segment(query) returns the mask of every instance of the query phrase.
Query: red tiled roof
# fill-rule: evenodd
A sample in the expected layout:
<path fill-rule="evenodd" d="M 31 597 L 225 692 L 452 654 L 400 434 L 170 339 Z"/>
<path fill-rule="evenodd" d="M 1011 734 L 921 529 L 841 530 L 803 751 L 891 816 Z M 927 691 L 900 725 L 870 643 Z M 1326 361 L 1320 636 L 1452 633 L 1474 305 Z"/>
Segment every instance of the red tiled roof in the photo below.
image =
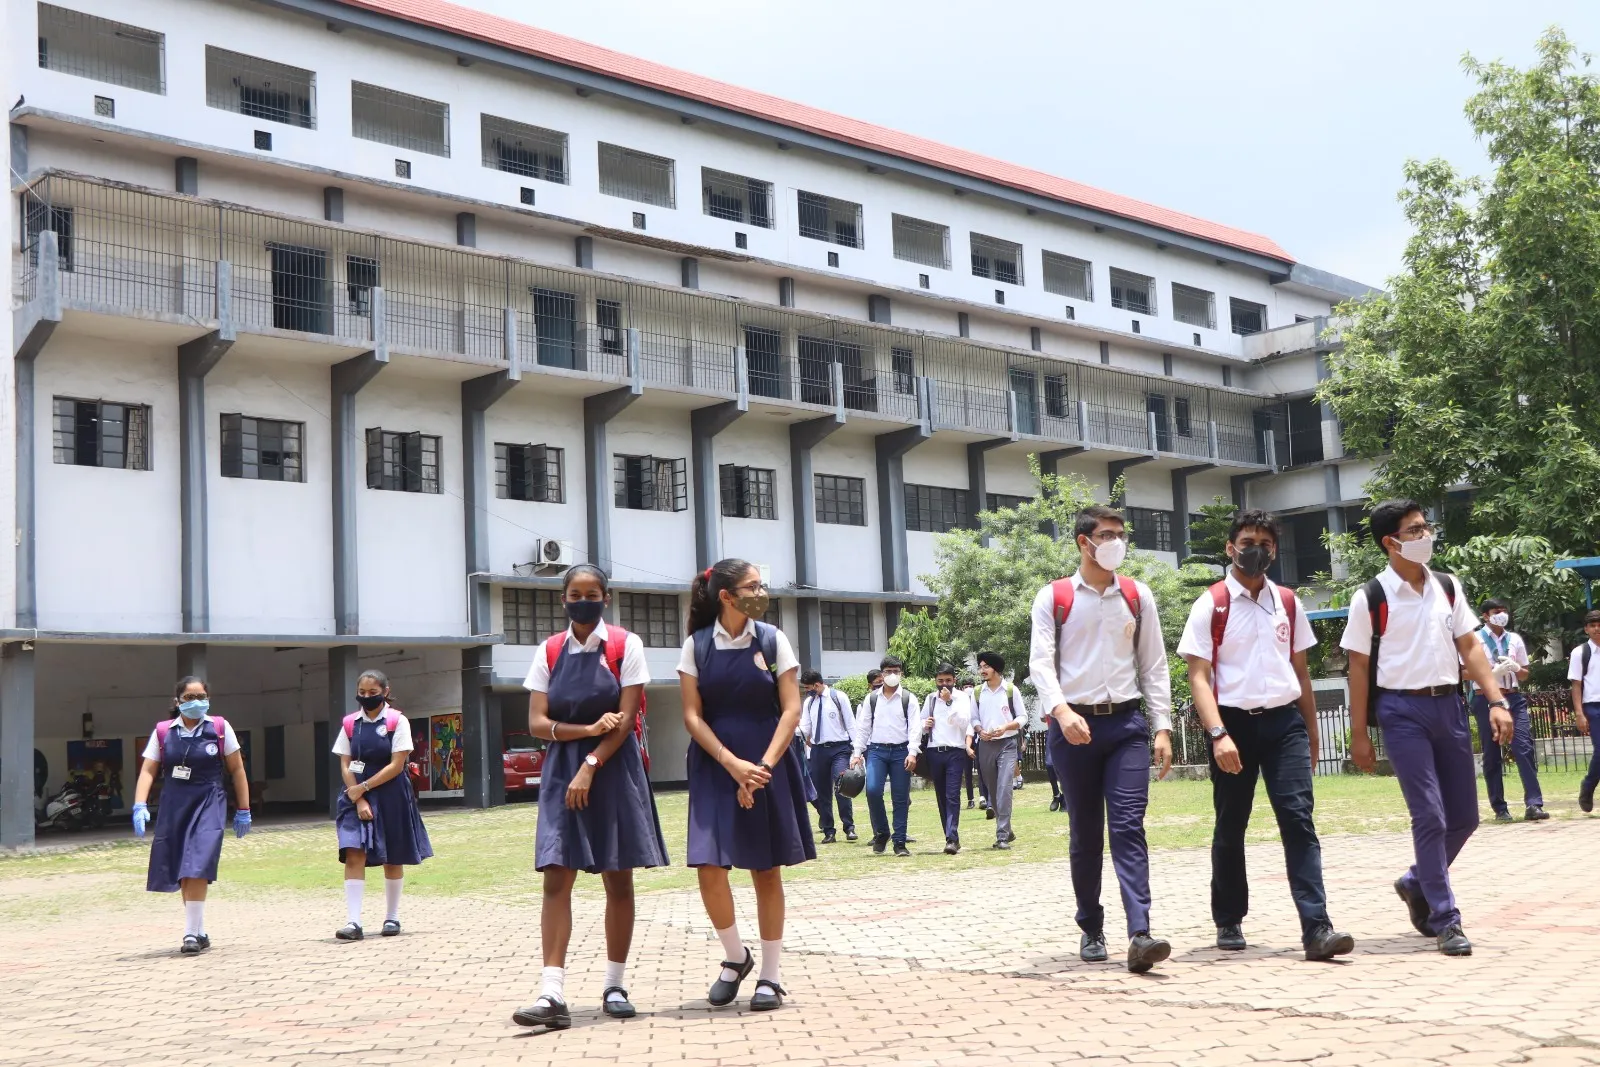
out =
<path fill-rule="evenodd" d="M 1271 239 L 922 138 L 717 81 L 442 0 L 340 0 L 348 5 L 500 46 L 567 66 L 591 71 L 832 139 L 1121 217 L 1286 262 L 1294 259 Z"/>

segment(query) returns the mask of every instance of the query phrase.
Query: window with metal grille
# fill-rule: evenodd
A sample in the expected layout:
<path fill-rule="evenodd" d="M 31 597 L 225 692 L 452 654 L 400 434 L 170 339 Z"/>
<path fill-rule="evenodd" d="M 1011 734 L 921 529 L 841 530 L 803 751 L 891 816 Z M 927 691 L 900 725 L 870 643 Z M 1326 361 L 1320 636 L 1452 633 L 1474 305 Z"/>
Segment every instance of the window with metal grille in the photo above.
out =
<path fill-rule="evenodd" d="M 905 348 L 892 348 L 891 353 L 891 362 L 894 390 L 896 394 L 907 395 L 915 395 L 915 359 L 913 350 Z"/>
<path fill-rule="evenodd" d="M 315 74 L 311 71 L 207 45 L 206 50 L 207 106 L 259 119 L 310 129 L 315 128 L 314 99 Z"/>
<path fill-rule="evenodd" d="M 1175 320 L 1183 323 L 1208 329 L 1214 329 L 1216 325 L 1215 316 L 1215 298 L 1213 293 L 1177 283 L 1172 283 L 1173 316 Z"/>
<path fill-rule="evenodd" d="M 1182 396 L 1175 396 L 1173 409 L 1174 423 L 1177 434 L 1182 437 L 1193 437 L 1193 429 L 1190 398 Z"/>
<path fill-rule="evenodd" d="M 687 509 L 686 459 L 666 459 L 649 456 L 631 456 L 618 454 L 614 456 L 614 504 L 619 509 L 678 512 Z"/>
<path fill-rule="evenodd" d="M 1031 502 L 1034 498 L 1026 496 L 998 493 L 987 493 L 986 510 L 993 512 L 1006 509 L 1014 509 Z"/>
<path fill-rule="evenodd" d="M 444 103 L 361 82 L 352 82 L 352 133 L 357 138 L 445 157 L 450 156 L 449 105 Z"/>
<path fill-rule="evenodd" d="M 675 165 L 673 160 L 606 143 L 599 143 L 599 190 L 604 194 L 656 206 L 675 208 Z"/>
<path fill-rule="evenodd" d="M 606 354 L 619 355 L 624 351 L 623 338 L 621 303 L 614 300 L 596 299 L 596 321 L 599 351 Z"/>
<path fill-rule="evenodd" d="M 1156 313 L 1154 278 L 1115 268 L 1110 268 L 1111 300 L 1114 308 L 1132 311 L 1150 316 Z"/>
<path fill-rule="evenodd" d="M 748 378 L 748 390 L 753 395 L 780 399 L 785 395 L 786 375 L 784 368 L 782 335 L 778 330 L 746 325 L 743 330 Z"/>
<path fill-rule="evenodd" d="M 906 528 L 911 531 L 940 533 L 972 526 L 968 490 L 909 484 L 904 486 L 905 498 Z"/>
<path fill-rule="evenodd" d="M 54 461 L 59 464 L 115 468 L 133 470 L 149 470 L 149 406 L 63 397 L 54 397 L 53 404 Z"/>
<path fill-rule="evenodd" d="M 769 601 L 767 609 L 762 621 L 766 622 L 779 630 L 783 630 L 782 601 L 772 597 Z"/>
<path fill-rule="evenodd" d="M 814 486 L 816 521 L 821 523 L 865 526 L 864 482 L 862 478 L 816 474 L 814 478 Z"/>
<path fill-rule="evenodd" d="M 1048 375 L 1044 375 L 1044 397 L 1045 409 L 1047 417 L 1062 418 L 1067 417 L 1069 398 L 1068 384 L 1065 375 Z"/>
<path fill-rule="evenodd" d="M 1016 285 L 1023 284 L 1022 245 L 972 232 L 969 236 L 971 255 L 972 275 Z M 997 300 L 1001 299 L 1001 294 L 997 290 Z"/>
<path fill-rule="evenodd" d="M 560 184 L 568 183 L 567 151 L 568 139 L 567 134 L 483 113 L 480 122 L 482 165 L 487 168 Z"/>
<path fill-rule="evenodd" d="M 550 636 L 567 628 L 567 622 L 559 593 L 554 590 L 514 588 L 504 588 L 503 593 L 503 630 L 506 643 L 512 645 L 537 645 Z"/>
<path fill-rule="evenodd" d="M 774 485 L 775 471 L 723 463 L 719 468 L 722 516 L 762 519 L 775 519 Z"/>
<path fill-rule="evenodd" d="M 269 242 L 267 246 L 270 258 L 273 316 L 273 327 L 281 329 L 315 333 L 327 333 L 331 331 L 328 284 L 328 252 L 320 249 Z"/>
<path fill-rule="evenodd" d="M 677 647 L 683 642 L 679 613 L 679 598 L 673 594 L 620 593 L 620 619 L 622 628 L 640 636 L 643 646 L 659 648 Z"/>
<path fill-rule="evenodd" d="M 304 482 L 303 455 L 304 423 L 257 418 L 236 414 L 222 414 L 221 419 L 221 473 L 223 477 L 286 482 Z"/>
<path fill-rule="evenodd" d="M 38 261 L 39 235 L 46 230 L 56 233 L 59 270 L 66 272 L 74 271 L 73 238 L 74 209 L 69 207 L 56 207 L 48 205 L 28 194 L 24 194 L 24 207 L 26 242 L 31 264 L 36 266 Z"/>
<path fill-rule="evenodd" d="M 1126 507 L 1124 511 L 1129 529 L 1130 544 L 1138 548 L 1151 551 L 1175 552 L 1173 536 L 1174 511 L 1134 507 Z"/>
<path fill-rule="evenodd" d="M 1087 302 L 1092 302 L 1092 267 L 1089 261 L 1044 250 L 1042 254 L 1043 268 L 1043 287 L 1048 292 Z"/>
<path fill-rule="evenodd" d="M 541 444 L 512 444 L 496 442 L 495 447 L 496 469 L 496 494 L 498 498 L 550 503 L 564 503 L 564 449 Z"/>
<path fill-rule="evenodd" d="M 895 258 L 941 269 L 950 269 L 950 232 L 948 226 L 901 215 L 895 213 L 892 217 L 892 236 Z"/>
<path fill-rule="evenodd" d="M 703 212 L 708 216 L 765 228 L 774 228 L 772 208 L 773 186 L 771 182 L 702 167 Z"/>
<path fill-rule="evenodd" d="M 439 472 L 440 437 L 416 432 L 394 432 L 370 427 L 366 432 L 367 452 L 367 484 L 370 489 L 435 494 L 441 492 Z"/>
<path fill-rule="evenodd" d="M 1245 335 L 1261 332 L 1267 328 L 1267 313 L 1264 305 L 1234 298 L 1230 298 L 1231 329 L 1234 334 Z"/>
<path fill-rule="evenodd" d="M 533 299 L 536 357 L 538 364 L 573 369 L 576 363 L 577 319 L 577 298 L 574 294 L 535 287 L 529 289 Z"/>
<path fill-rule="evenodd" d="M 38 6 L 38 67 L 156 94 L 164 94 L 164 35 L 154 31 L 40 2 Z"/>
<path fill-rule="evenodd" d="M 872 651 L 872 628 L 871 605 L 864 603 L 821 601 L 823 650 L 828 651 Z"/>
<path fill-rule="evenodd" d="M 805 191 L 797 191 L 799 236 L 858 249 L 862 247 L 862 205 Z"/>
<path fill-rule="evenodd" d="M 346 279 L 349 309 L 351 314 L 360 317 L 371 317 L 371 308 L 372 290 L 379 286 L 379 262 L 374 258 L 352 255 L 346 255 Z"/>

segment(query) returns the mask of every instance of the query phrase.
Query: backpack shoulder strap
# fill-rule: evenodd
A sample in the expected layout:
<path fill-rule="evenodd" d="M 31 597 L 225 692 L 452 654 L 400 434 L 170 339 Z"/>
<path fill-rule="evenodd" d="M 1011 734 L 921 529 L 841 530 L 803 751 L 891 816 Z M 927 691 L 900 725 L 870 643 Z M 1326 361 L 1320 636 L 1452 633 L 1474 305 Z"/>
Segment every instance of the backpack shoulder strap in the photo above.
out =
<path fill-rule="evenodd" d="M 692 636 L 694 647 L 694 655 L 697 672 L 703 674 L 713 648 L 714 626 L 709 626 L 695 632 Z"/>
<path fill-rule="evenodd" d="M 544 644 L 544 650 L 547 669 L 553 671 L 555 664 L 563 649 L 567 633 L 563 631 L 548 637 Z"/>
<path fill-rule="evenodd" d="M 1294 637 L 1297 625 L 1299 607 L 1297 598 L 1292 590 L 1279 584 L 1276 588 L 1288 619 L 1290 631 L 1289 644 L 1289 651 L 1292 659 L 1293 651 Z"/>
<path fill-rule="evenodd" d="M 1141 621 L 1142 603 L 1139 589 L 1136 580 L 1129 576 L 1118 575 L 1117 580 L 1120 592 L 1136 622 Z"/>
<path fill-rule="evenodd" d="M 353 729 L 359 713 L 350 713 L 345 716 L 342 723 L 342 732 L 347 739 L 353 738 Z"/>
<path fill-rule="evenodd" d="M 1582 670 L 1584 678 L 1580 679 L 1580 684 L 1586 680 L 1589 670 L 1592 658 L 1592 645 L 1589 641 L 1585 641 L 1582 647 Z"/>
<path fill-rule="evenodd" d="M 1212 650 L 1210 659 L 1213 675 L 1212 683 L 1215 688 L 1215 676 L 1219 655 L 1220 646 L 1224 638 L 1227 624 L 1231 611 L 1231 597 L 1225 580 L 1214 583 L 1208 590 L 1213 607 L 1210 619 L 1210 631 Z"/>
<path fill-rule="evenodd" d="M 1376 701 L 1379 655 L 1382 637 L 1386 629 L 1388 618 L 1388 607 L 1385 590 L 1379 579 L 1373 578 L 1363 586 L 1371 629 L 1371 639 L 1369 655 L 1369 705 Z"/>
<path fill-rule="evenodd" d="M 226 719 L 220 716 L 210 716 L 219 747 L 219 755 L 221 750 L 225 746 L 228 726 Z"/>
<path fill-rule="evenodd" d="M 397 732 L 398 726 L 402 716 L 400 710 L 390 707 L 386 709 L 384 720 L 386 730 L 392 736 Z"/>
<path fill-rule="evenodd" d="M 1072 609 L 1075 596 L 1075 591 L 1070 576 L 1054 580 L 1051 584 L 1053 603 L 1053 611 L 1056 624 L 1058 628 L 1062 625 Z"/>
<path fill-rule="evenodd" d="M 158 743 L 158 747 L 164 748 L 165 742 L 172 726 L 172 719 L 167 719 L 158 723 L 155 728 L 155 735 Z M 1588 660 L 1586 643 L 1585 648 L 1585 667 L 1587 667 Z"/>
<path fill-rule="evenodd" d="M 767 623 L 757 620 L 755 624 L 756 630 L 756 642 L 771 675 L 776 679 L 778 674 L 777 663 L 778 651 L 777 628 Z"/>
<path fill-rule="evenodd" d="M 1451 608 L 1454 608 L 1456 601 L 1456 583 L 1451 575 L 1436 571 L 1429 571 L 1440 585 Z"/>
<path fill-rule="evenodd" d="M 614 675 L 620 683 L 622 674 L 622 666 L 626 650 L 626 643 L 629 636 L 629 632 L 617 626 L 608 625 L 604 654 L 604 659 Z"/>

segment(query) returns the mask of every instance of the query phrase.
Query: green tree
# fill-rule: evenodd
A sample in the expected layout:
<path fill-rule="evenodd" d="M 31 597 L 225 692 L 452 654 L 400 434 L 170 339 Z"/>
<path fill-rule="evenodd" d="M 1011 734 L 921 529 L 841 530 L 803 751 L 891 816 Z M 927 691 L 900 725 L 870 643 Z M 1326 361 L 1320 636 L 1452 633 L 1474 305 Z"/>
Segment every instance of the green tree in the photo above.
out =
<path fill-rule="evenodd" d="M 1199 506 L 1198 513 L 1200 517 L 1190 524 L 1189 555 L 1181 561 L 1181 565 L 1200 564 L 1227 567 L 1227 559 L 1225 548 L 1233 520 L 1237 512 L 1235 504 L 1218 494 L 1210 503 Z"/>

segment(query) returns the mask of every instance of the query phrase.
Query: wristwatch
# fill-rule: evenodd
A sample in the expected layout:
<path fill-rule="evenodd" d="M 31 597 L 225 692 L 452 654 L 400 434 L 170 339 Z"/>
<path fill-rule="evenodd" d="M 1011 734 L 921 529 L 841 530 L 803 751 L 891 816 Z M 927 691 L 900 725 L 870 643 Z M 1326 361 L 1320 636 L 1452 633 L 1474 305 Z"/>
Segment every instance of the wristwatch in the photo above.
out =
<path fill-rule="evenodd" d="M 601 765 L 600 760 L 591 752 L 584 757 L 584 763 L 591 768 L 598 769 Z"/>
<path fill-rule="evenodd" d="M 1488 702 L 1488 707 L 1499 707 L 1506 710 L 1509 710 L 1509 704 L 1507 700 L 1503 698 Z"/>
<path fill-rule="evenodd" d="M 1227 736 L 1228 732 L 1225 726 L 1220 725 L 1207 728 L 1207 733 L 1210 741 L 1214 743 L 1224 737 Z"/>

